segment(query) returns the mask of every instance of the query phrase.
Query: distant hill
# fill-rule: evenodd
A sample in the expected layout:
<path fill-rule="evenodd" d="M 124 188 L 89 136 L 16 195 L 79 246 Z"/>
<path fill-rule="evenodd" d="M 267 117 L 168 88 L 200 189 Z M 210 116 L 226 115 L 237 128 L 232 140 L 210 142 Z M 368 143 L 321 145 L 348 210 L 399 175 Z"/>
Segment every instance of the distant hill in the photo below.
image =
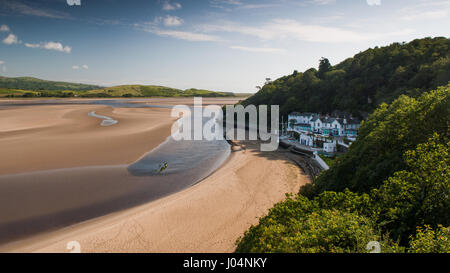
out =
<path fill-rule="evenodd" d="M 0 76 L 0 88 L 5 89 L 15 89 L 37 91 L 41 90 L 56 91 L 60 91 L 64 90 L 73 91 L 84 91 L 102 88 L 101 86 L 74 83 L 64 82 L 51 81 L 43 80 L 31 77 L 22 77 L 12 78 L 4 77 Z"/>
<path fill-rule="evenodd" d="M 403 94 L 416 98 L 424 92 L 446 84 L 450 81 L 450 39 L 441 37 L 439 38 L 430 38 L 418 39 L 408 43 L 394 43 L 385 47 L 376 47 L 360 53 L 334 66 L 333 67 L 325 57 L 320 62 L 319 70 L 312 68 L 302 73 L 296 71 L 292 74 L 278 79 L 265 85 L 258 93 L 246 100 L 243 104 L 266 105 L 280 105 L 281 114 L 286 115 L 293 111 L 330 113 L 335 110 L 346 111 L 358 116 L 363 117 L 372 112 L 383 102 L 390 103 Z"/>
<path fill-rule="evenodd" d="M 85 95 L 89 96 L 112 97 L 192 97 L 196 96 L 209 97 L 228 97 L 235 96 L 235 93 L 213 91 L 196 89 L 190 89 L 184 90 L 161 86 L 128 85 L 118 86 L 88 91 Z"/>
<path fill-rule="evenodd" d="M 99 97 L 105 98 L 106 97 L 192 97 L 196 96 L 207 97 L 230 97 L 237 96 L 233 93 L 227 92 L 212 91 L 200 89 L 190 89 L 184 90 L 161 86 L 128 85 L 109 87 L 104 87 L 93 85 L 81 84 L 64 82 L 48 81 L 30 77 L 9 78 L 0 76 L 0 97 L 88 97 L 92 98 Z"/>

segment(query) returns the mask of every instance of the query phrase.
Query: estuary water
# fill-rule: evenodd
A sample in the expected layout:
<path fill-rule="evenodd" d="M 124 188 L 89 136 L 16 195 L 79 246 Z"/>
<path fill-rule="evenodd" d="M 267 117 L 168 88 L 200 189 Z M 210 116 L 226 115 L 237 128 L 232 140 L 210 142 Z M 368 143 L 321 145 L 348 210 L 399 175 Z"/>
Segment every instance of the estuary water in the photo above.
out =
<path fill-rule="evenodd" d="M 232 150 L 226 140 L 200 141 L 184 140 L 176 141 L 170 136 L 156 148 L 148 152 L 131 165 L 103 166 L 91 166 L 67 169 L 61 169 L 9 175 L 0 175 L 0 243 L 85 221 L 162 198 L 190 187 L 198 183 L 210 175 L 227 160 Z M 116 107 L 149 107 L 172 108 L 168 106 L 151 105 L 120 100 L 114 101 L 98 101 L 78 103 L 59 101 L 55 103 L 47 101 L 30 105 L 75 104 L 98 104 Z M 110 124 L 117 122 L 112 118 L 91 113 L 92 118 L 99 118 Z M 38 185 L 31 193 L 29 189 L 31 184 Z M 29 102 L 12 107 L 24 105 L 29 106 Z"/>

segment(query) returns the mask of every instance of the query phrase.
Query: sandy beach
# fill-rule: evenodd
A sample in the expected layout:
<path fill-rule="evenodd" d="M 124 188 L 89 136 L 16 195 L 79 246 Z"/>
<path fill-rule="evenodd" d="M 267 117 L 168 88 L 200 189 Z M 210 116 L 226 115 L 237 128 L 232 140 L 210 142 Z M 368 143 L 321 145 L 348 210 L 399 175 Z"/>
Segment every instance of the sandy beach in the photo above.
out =
<path fill-rule="evenodd" d="M 297 192 L 300 186 L 308 182 L 308 177 L 302 174 L 300 169 L 279 153 L 270 153 L 264 154 L 258 151 L 257 146 L 246 142 L 246 149 L 234 152 L 225 165 L 205 180 L 191 188 L 151 203 L 79 224 L 47 234 L 1 246 L 0 251 L 5 252 L 67 252 L 67 242 L 76 241 L 80 243 L 82 252 L 160 252 L 168 253 L 201 252 L 233 252 L 236 240 L 252 225 L 258 223 L 258 218 L 266 214 L 274 204 L 285 199 L 285 194 Z"/>
<path fill-rule="evenodd" d="M 122 164 L 130 164 L 145 153 L 163 142 L 170 134 L 170 129 L 174 120 L 170 115 L 170 109 L 150 108 L 114 108 L 106 106 L 84 105 L 52 105 L 50 106 L 31 106 L 0 110 L 0 174 L 20 173 L 33 171 L 88 166 L 96 166 Z M 95 111 L 100 115 L 110 116 L 119 121 L 117 125 L 106 127 L 100 126 L 101 120 L 88 116 L 91 111 Z"/>
<path fill-rule="evenodd" d="M 165 140 L 169 134 L 173 120 L 169 109 L 149 108 L 114 108 L 98 105 L 49 105 L 0 109 L 0 148 L 2 152 L 0 166 L 0 210 L 3 235 L 15 236 L 15 225 L 28 226 L 27 237 L 0 244 L 0 252 L 67 252 L 67 242 L 78 241 L 85 252 L 233 252 L 235 241 L 276 203 L 285 199 L 285 193 L 296 193 L 302 185 L 310 181 L 284 152 L 260 153 L 258 143 L 246 141 L 238 143 L 228 161 L 207 178 L 195 185 L 167 196 L 162 196 L 153 201 L 142 204 L 135 204 L 131 201 L 146 189 L 147 182 L 128 173 L 125 167 Z M 90 111 L 117 119 L 119 124 L 108 127 L 99 126 L 102 120 L 87 116 Z M 155 187 L 163 192 L 168 187 L 177 188 L 176 181 Z M 103 169 L 112 165 L 117 167 Z M 112 209 L 117 212 L 106 213 Z M 53 225 L 53 229 L 45 231 Z"/>

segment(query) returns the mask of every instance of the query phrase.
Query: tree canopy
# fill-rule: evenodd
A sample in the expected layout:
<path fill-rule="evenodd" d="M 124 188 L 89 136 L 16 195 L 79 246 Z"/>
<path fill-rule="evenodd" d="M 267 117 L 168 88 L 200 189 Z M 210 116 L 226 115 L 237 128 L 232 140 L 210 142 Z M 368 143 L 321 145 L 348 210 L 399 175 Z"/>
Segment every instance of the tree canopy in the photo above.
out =
<path fill-rule="evenodd" d="M 363 118 L 383 103 L 390 103 L 403 94 L 416 99 L 424 92 L 446 84 L 450 81 L 450 40 L 446 38 L 425 38 L 415 40 L 409 43 L 394 43 L 385 47 L 378 47 L 364 51 L 332 67 L 326 57 L 320 60 L 319 70 L 312 68 L 302 73 L 295 72 L 291 75 L 285 76 L 267 84 L 257 93 L 245 101 L 244 105 L 252 104 L 257 105 L 280 105 L 281 114 L 286 115 L 293 111 L 330 113 L 335 110 L 346 111 Z"/>
<path fill-rule="evenodd" d="M 404 156 L 405 152 L 414 148 L 419 144 L 424 143 L 436 133 L 441 136 L 444 142 L 448 135 L 450 99 L 449 95 L 450 85 L 427 93 L 416 99 L 403 95 L 390 105 L 384 103 L 362 123 L 357 140 L 345 155 L 339 158 L 339 163 L 326 172 L 322 173 L 314 183 L 318 191 L 335 190 L 340 191 L 347 188 L 357 192 L 367 192 L 380 186 L 382 182 L 399 170 L 405 169 L 407 165 Z"/>
<path fill-rule="evenodd" d="M 380 242 L 381 252 L 407 252 L 414 253 L 450 251 L 450 172 L 448 167 L 450 162 L 449 112 L 450 84 L 436 90 L 424 93 L 418 99 L 402 96 L 389 105 L 383 104 L 363 123 L 360 135 L 347 154 L 337 160 L 330 170 L 323 172 L 313 183 L 303 187 L 299 195 L 278 204 L 255 226 L 251 227 L 237 243 L 237 252 L 368 252 L 366 245 L 372 241 Z"/>

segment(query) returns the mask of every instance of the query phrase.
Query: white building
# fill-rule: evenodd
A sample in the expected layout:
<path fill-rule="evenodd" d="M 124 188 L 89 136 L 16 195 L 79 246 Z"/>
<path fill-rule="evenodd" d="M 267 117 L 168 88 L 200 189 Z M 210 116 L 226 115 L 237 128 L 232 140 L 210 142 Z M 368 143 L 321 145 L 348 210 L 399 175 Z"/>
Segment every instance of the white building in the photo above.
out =
<path fill-rule="evenodd" d="M 330 153 L 334 153 L 337 152 L 337 146 L 336 142 L 331 142 L 333 143 L 325 143 L 323 144 L 323 148 L 324 152 Z"/>
<path fill-rule="evenodd" d="M 355 137 L 357 136 L 357 132 L 360 126 L 360 121 L 357 119 L 345 114 L 341 116 L 336 117 L 324 116 L 318 114 L 312 113 L 291 113 L 288 117 L 289 124 L 288 131 L 295 131 L 299 133 L 309 132 L 323 135 L 332 136 L 340 136 Z"/>
<path fill-rule="evenodd" d="M 307 146 L 308 146 L 312 147 L 314 144 L 314 140 L 312 135 L 304 134 L 300 134 L 300 144 Z"/>
<path fill-rule="evenodd" d="M 288 117 L 288 132 L 295 132 L 299 134 L 299 143 L 306 146 L 313 147 L 319 143 L 323 143 L 323 151 L 329 153 L 333 153 L 337 152 L 337 140 L 342 141 L 342 137 L 345 137 L 349 139 L 356 139 L 358 130 L 360 126 L 360 121 L 348 114 L 335 111 L 334 116 L 322 115 L 315 113 L 299 113 L 295 112 L 290 114 Z M 333 140 L 329 140 L 331 136 Z"/>

